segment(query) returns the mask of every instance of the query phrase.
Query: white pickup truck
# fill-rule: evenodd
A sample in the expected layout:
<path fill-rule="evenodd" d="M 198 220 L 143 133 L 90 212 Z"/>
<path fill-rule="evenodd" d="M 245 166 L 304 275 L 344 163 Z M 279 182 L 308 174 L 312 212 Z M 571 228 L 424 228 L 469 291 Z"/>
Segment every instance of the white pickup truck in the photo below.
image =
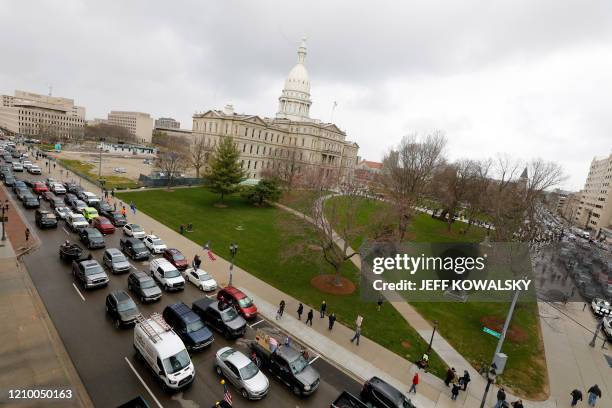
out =
<path fill-rule="evenodd" d="M 161 258 L 157 259 L 153 259 L 149 265 L 151 274 L 164 290 L 169 291 L 177 291 L 184 290 L 185 284 L 185 280 L 179 271 L 168 260 Z"/>
<path fill-rule="evenodd" d="M 71 213 L 66 217 L 66 222 L 69 227 L 72 231 L 76 231 L 79 229 L 89 227 L 89 224 L 83 215 L 75 213 Z"/>

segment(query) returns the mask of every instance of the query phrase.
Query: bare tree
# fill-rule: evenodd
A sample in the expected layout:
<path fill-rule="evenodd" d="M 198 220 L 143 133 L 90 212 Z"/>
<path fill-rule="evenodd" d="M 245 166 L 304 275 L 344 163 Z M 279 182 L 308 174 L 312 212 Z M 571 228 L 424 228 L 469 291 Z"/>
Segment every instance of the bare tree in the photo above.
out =
<path fill-rule="evenodd" d="M 451 226 L 462 205 L 464 205 L 470 189 L 475 178 L 476 170 L 476 162 L 466 159 L 442 166 L 434 174 L 432 182 L 432 189 L 434 196 L 443 209 L 441 217 L 446 220 L 448 231 L 451 231 Z"/>
<path fill-rule="evenodd" d="M 160 147 L 155 164 L 167 179 L 167 189 L 171 187 L 174 180 L 182 172 L 187 168 L 188 160 L 188 145 L 180 138 L 168 137 L 170 138 L 164 140 L 164 145 Z"/>
<path fill-rule="evenodd" d="M 262 173 L 265 177 L 278 179 L 281 185 L 285 190 L 290 191 L 294 189 L 297 185 L 304 184 L 302 178 L 307 164 L 303 157 L 303 151 L 295 147 L 277 148 L 269 151 L 266 168 Z"/>
<path fill-rule="evenodd" d="M 446 144 L 446 139 L 441 131 L 434 131 L 419 142 L 418 136 L 414 134 L 403 138 L 399 146 L 388 153 L 383 160 L 383 170 L 381 180 L 384 189 L 384 193 L 391 202 L 397 218 L 399 241 L 403 240 L 416 206 L 423 195 L 433 174 L 434 169 L 443 162 L 443 151 Z"/>
<path fill-rule="evenodd" d="M 203 136 L 195 136 L 191 143 L 189 154 L 189 161 L 191 165 L 194 169 L 196 173 L 196 178 L 199 178 L 201 169 L 207 165 L 210 155 L 212 151 L 209 144 L 207 145 Z"/>
<path fill-rule="evenodd" d="M 491 172 L 493 162 L 490 158 L 485 160 L 473 161 L 474 171 L 472 175 L 472 181 L 465 196 L 465 199 L 467 206 L 465 213 L 468 223 L 467 230 L 469 230 L 478 216 L 483 215 L 488 205 L 489 199 L 489 190 L 492 183 Z"/>

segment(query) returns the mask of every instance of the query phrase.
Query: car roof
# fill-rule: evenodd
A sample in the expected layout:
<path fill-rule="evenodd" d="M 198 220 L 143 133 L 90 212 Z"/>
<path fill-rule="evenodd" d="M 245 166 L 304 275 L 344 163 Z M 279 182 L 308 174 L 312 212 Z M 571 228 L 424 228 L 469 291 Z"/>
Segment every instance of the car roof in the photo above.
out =
<path fill-rule="evenodd" d="M 108 253 L 111 255 L 115 255 L 122 254 L 122 253 L 119 249 L 115 248 L 107 248 L 106 251 Z"/>
<path fill-rule="evenodd" d="M 142 271 L 134 271 L 130 273 L 139 280 L 148 279 L 152 279 L 152 277 L 146 273 Z"/>
<path fill-rule="evenodd" d="M 178 249 L 174 248 L 167 248 L 166 251 L 171 254 L 177 254 L 181 253 Z"/>
<path fill-rule="evenodd" d="M 240 290 L 232 286 L 228 286 L 220 290 L 238 299 L 245 297 L 246 297 L 246 294 L 245 294 Z"/>
<path fill-rule="evenodd" d="M 95 208 L 91 207 L 85 207 L 85 210 L 89 212 L 93 212 L 93 211 L 97 212 L 97 210 Z"/>
<path fill-rule="evenodd" d="M 240 369 L 246 366 L 251 363 L 251 360 L 241 352 L 235 349 L 229 347 L 227 347 L 233 351 L 233 352 L 225 358 L 233 364 L 239 369 Z M 228 351 L 223 349 L 221 350 L 225 350 L 222 352 Z"/>
<path fill-rule="evenodd" d="M 165 307 L 172 310 L 180 317 L 186 322 L 191 322 L 201 320 L 201 318 L 183 302 L 175 303 Z"/>
<path fill-rule="evenodd" d="M 175 270 L 176 268 L 167 260 L 163 258 L 157 258 L 150 262 L 157 267 L 160 267 L 165 270 Z M 130 238 L 136 240 L 140 242 L 141 241 L 136 238 Z"/>
<path fill-rule="evenodd" d="M 277 354 L 284 358 L 289 362 L 291 362 L 297 359 L 301 354 L 296 350 L 294 348 L 283 345 L 277 349 Z"/>
<path fill-rule="evenodd" d="M 85 268 L 96 266 L 99 266 L 99 263 L 95 260 L 85 260 L 81 261 L 81 263 Z"/>
<path fill-rule="evenodd" d="M 119 303 L 120 302 L 131 300 L 131 297 L 123 290 L 117 290 L 113 292 L 112 293 L 112 294 L 116 299 Z"/>
<path fill-rule="evenodd" d="M 163 328 L 153 319 L 147 319 L 148 323 L 159 336 L 160 339 L 153 345 L 159 356 L 162 360 L 168 357 L 176 354 L 176 353 L 185 349 L 184 343 L 182 341 L 174 331 L 170 330 L 167 331 Z M 144 334 L 145 338 L 147 337 L 146 332 L 142 330 Z M 136 325 L 140 327 L 140 324 Z"/>
<path fill-rule="evenodd" d="M 396 402 L 402 401 L 403 396 L 402 392 L 398 390 L 394 387 L 385 381 L 378 377 L 372 377 L 368 382 L 373 386 L 379 391 Z"/>
<path fill-rule="evenodd" d="M 153 234 L 151 234 L 147 236 L 147 238 L 154 239 L 160 239 L 159 237 Z"/>

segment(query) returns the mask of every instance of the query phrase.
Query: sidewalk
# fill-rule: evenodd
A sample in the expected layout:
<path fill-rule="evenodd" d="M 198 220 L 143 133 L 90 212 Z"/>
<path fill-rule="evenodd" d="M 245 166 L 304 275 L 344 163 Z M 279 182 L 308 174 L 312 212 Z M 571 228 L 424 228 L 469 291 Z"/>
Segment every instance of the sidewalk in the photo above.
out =
<path fill-rule="evenodd" d="M 27 390 L 71 390 L 73 398 L 69 400 L 56 400 L 47 403 L 64 407 L 94 407 L 67 353 L 27 272 L 18 260 L 10 242 L 6 240 L 0 248 L 0 319 L 4 327 L 0 334 L 0 406 L 24 406 L 24 401 L 8 402 L 8 390 L 22 389 Z M 35 400 L 29 400 L 26 404 L 33 406 L 39 405 Z M 10 219 L 9 222 L 16 223 L 16 219 Z"/>

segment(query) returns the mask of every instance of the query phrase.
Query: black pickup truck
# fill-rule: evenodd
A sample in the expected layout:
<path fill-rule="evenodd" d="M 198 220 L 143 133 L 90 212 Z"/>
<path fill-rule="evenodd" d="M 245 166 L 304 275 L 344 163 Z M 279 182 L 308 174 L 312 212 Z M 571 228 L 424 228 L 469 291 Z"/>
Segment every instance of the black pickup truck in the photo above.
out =
<path fill-rule="evenodd" d="M 306 360 L 299 351 L 284 345 L 280 345 L 273 353 L 269 349 L 261 345 L 257 340 L 250 344 L 251 351 L 255 352 L 259 361 L 261 366 L 266 368 L 270 373 L 276 377 L 291 389 L 293 393 L 299 396 L 306 396 L 314 393 L 320 384 L 320 374 Z"/>
<path fill-rule="evenodd" d="M 344 391 L 331 403 L 330 408 L 368 408 L 368 406 L 357 397 L 346 391 Z"/>
<path fill-rule="evenodd" d="M 216 330 L 223 334 L 227 338 L 235 338 L 243 336 L 246 330 L 246 322 L 243 317 L 238 314 L 234 308 L 215 299 L 203 298 L 192 303 L 192 310 L 201 317 L 201 319 Z"/>

